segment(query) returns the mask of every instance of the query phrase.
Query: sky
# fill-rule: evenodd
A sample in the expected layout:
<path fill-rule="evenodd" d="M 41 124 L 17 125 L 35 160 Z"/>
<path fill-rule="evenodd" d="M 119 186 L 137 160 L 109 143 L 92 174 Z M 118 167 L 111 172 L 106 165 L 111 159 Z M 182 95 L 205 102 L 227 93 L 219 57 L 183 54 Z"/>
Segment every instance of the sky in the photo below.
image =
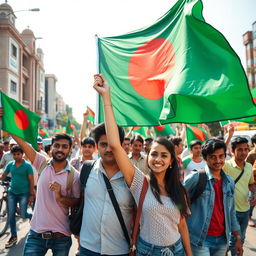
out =
<path fill-rule="evenodd" d="M 131 0 L 127 1 L 121 0 L 74 0 L 70 1 L 64 0 L 8 0 L 14 11 L 36 8 L 40 8 L 40 12 L 16 12 L 16 27 L 20 32 L 29 26 L 34 33 L 35 37 L 38 37 L 36 46 L 42 48 L 44 55 L 44 68 L 46 74 L 54 74 L 58 78 L 57 87 L 57 91 L 63 96 L 64 100 L 69 106 L 73 108 L 73 113 L 78 122 L 82 122 L 82 117 L 87 105 L 95 111 L 96 109 L 96 94 L 92 88 L 93 76 L 97 71 L 97 54 L 95 36 L 96 33 L 99 37 L 120 35 L 143 27 L 152 24 L 172 7 L 176 0 Z M 202 0 L 204 7 L 203 15 L 206 21 L 221 32 L 229 42 L 240 58 L 245 68 L 245 49 L 243 45 L 242 36 L 245 32 L 252 29 L 252 24 L 256 19 L 256 0 Z M 1 4 L 5 0 L 0 0 Z"/>

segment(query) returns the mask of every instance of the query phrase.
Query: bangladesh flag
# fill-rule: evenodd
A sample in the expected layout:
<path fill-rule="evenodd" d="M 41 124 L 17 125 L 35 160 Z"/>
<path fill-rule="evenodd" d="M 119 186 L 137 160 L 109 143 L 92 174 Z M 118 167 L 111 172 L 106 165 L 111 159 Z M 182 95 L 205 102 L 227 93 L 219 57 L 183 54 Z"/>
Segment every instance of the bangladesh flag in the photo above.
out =
<path fill-rule="evenodd" d="M 72 134 L 73 132 L 72 125 L 70 120 L 68 120 L 66 126 L 66 134 Z"/>
<path fill-rule="evenodd" d="M 208 135 L 206 131 L 202 125 L 188 125 L 186 128 L 187 143 L 188 147 L 190 143 L 192 140 L 198 140 L 202 142 L 203 142 L 208 139 Z"/>
<path fill-rule="evenodd" d="M 250 117 L 242 118 L 233 120 L 221 121 L 220 124 L 222 126 L 224 126 L 231 122 L 232 124 L 238 126 L 240 122 L 243 123 L 256 124 L 256 116 L 252 116 Z M 255 88 L 251 90 L 251 92 L 253 99 L 253 100 L 256 105 L 256 88 Z M 245 105 L 245 102 L 244 103 Z"/>
<path fill-rule="evenodd" d="M 126 136 L 130 134 L 132 129 L 134 128 L 130 127 L 123 127 L 125 133 L 125 137 Z"/>
<path fill-rule="evenodd" d="M 21 105 L 20 103 L 1 92 L 1 102 L 4 113 L 2 120 L 2 129 L 23 139 L 27 142 L 31 144 L 35 148 L 37 148 L 38 124 L 40 120 L 42 118 L 33 112 L 30 111 Z"/>
<path fill-rule="evenodd" d="M 142 127 L 136 126 L 134 127 L 133 128 L 132 133 L 133 135 L 138 134 L 142 136 L 144 138 L 148 137 L 149 136 L 148 133 L 148 128 L 146 127 Z"/>
<path fill-rule="evenodd" d="M 174 135 L 175 133 L 175 131 L 171 128 L 169 124 L 166 125 L 154 126 L 154 129 L 156 136 L 165 136 Z"/>
<path fill-rule="evenodd" d="M 142 126 L 159 125 L 159 119 L 162 124 L 171 123 L 197 123 L 210 122 L 252 116 L 256 114 L 256 109 L 251 97 L 245 73 L 238 57 L 222 34 L 205 22 L 202 13 L 203 6 L 201 0 L 178 0 L 170 10 L 153 25 L 121 36 L 98 38 L 99 69 L 111 87 L 111 94 L 114 112 L 119 125 L 136 126 Z M 99 115 L 99 121 L 103 122 L 103 113 L 102 102 L 100 98 Z"/>
<path fill-rule="evenodd" d="M 66 132 L 66 128 L 65 128 L 61 126 L 57 126 L 54 130 L 55 135 L 56 134 L 61 133 L 65 133 Z"/>
<path fill-rule="evenodd" d="M 44 138 L 48 138 L 49 136 L 48 131 L 44 128 L 39 128 L 39 132 L 38 132 L 41 137 Z"/>
<path fill-rule="evenodd" d="M 87 120 L 92 122 L 94 124 L 95 117 L 95 113 L 91 110 L 92 109 L 87 106 L 87 109 L 89 113 L 88 118 Z"/>

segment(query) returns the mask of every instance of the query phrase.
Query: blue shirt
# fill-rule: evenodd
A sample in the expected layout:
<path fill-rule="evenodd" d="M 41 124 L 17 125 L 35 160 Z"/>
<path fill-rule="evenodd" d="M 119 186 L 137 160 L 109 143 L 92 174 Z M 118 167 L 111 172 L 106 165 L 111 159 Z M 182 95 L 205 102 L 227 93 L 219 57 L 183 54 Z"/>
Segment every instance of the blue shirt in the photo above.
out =
<path fill-rule="evenodd" d="M 192 205 L 192 216 L 187 218 L 187 223 L 190 235 L 190 240 L 192 244 L 198 246 L 202 246 L 204 241 L 206 238 L 212 215 L 213 211 L 215 196 L 215 192 L 213 186 L 215 179 L 212 174 L 208 166 L 206 166 L 205 169 L 207 176 L 207 181 L 205 189 L 203 192 Z M 240 230 L 240 228 L 236 218 L 236 214 L 234 204 L 234 188 L 235 188 L 233 179 L 227 175 L 221 170 L 222 182 L 223 199 L 225 222 L 225 234 L 228 242 L 229 241 L 231 232 Z M 199 172 L 192 172 L 184 181 L 184 185 L 189 193 L 190 197 L 192 197 L 196 189 L 199 178 Z"/>
<path fill-rule="evenodd" d="M 33 169 L 30 163 L 24 160 L 23 160 L 22 164 L 18 167 L 16 167 L 15 162 L 16 161 L 13 161 L 9 162 L 7 166 L 5 168 L 4 172 L 8 174 L 9 173 L 11 173 L 12 176 L 10 188 L 9 190 L 13 193 L 16 194 L 29 193 L 30 191 L 30 184 L 29 180 L 28 175 L 33 175 Z"/>

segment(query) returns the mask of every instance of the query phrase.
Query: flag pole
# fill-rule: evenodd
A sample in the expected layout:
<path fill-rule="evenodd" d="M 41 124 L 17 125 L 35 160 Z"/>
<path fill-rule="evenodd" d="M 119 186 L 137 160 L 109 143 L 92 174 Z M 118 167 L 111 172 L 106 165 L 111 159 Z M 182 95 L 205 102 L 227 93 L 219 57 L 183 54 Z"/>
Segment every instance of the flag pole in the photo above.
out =
<path fill-rule="evenodd" d="M 98 36 L 99 35 L 95 34 L 95 38 L 96 50 L 96 74 L 99 74 L 99 58 L 98 43 Z M 99 98 L 100 96 L 97 92 L 96 97 L 96 104 L 95 119 L 95 124 L 97 125 L 99 122 L 99 106 L 100 102 Z"/>

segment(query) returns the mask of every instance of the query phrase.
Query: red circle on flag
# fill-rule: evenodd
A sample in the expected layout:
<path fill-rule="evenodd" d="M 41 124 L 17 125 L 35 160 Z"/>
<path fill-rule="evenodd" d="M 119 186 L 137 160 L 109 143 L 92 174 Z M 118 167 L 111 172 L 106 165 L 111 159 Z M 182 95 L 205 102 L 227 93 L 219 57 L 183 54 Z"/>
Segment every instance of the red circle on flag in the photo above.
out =
<path fill-rule="evenodd" d="M 128 68 L 128 74 L 129 80 L 135 91 L 142 96 L 148 99 L 155 100 L 162 98 L 164 94 L 165 89 L 173 73 L 173 68 L 175 64 L 175 56 L 174 49 L 172 45 L 167 39 L 163 38 L 158 38 L 150 41 L 144 44 L 138 48 L 130 58 L 130 62 Z"/>
<path fill-rule="evenodd" d="M 29 120 L 27 114 L 22 110 L 18 110 L 15 112 L 14 119 L 16 124 L 19 129 L 24 130 L 28 128 L 29 124 Z"/>
<path fill-rule="evenodd" d="M 140 129 L 142 127 L 136 126 L 134 127 L 133 128 L 134 132 L 135 131 Z"/>
<path fill-rule="evenodd" d="M 156 130 L 160 132 L 162 132 L 164 129 L 165 128 L 163 124 L 162 126 L 155 126 Z"/>

